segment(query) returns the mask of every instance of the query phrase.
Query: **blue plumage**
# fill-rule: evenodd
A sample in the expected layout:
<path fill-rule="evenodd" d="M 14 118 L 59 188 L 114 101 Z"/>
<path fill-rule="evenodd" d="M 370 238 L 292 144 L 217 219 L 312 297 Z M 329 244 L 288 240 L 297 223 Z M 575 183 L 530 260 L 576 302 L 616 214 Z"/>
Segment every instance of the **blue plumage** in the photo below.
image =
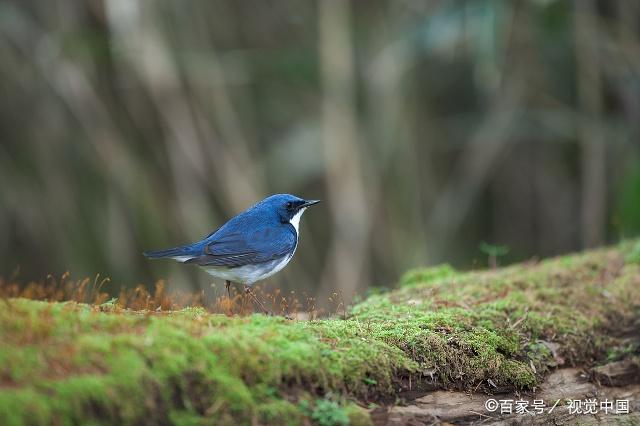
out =
<path fill-rule="evenodd" d="M 267 278 L 282 269 L 291 259 L 296 249 L 299 235 L 298 227 L 300 218 L 307 207 L 316 204 L 319 200 L 306 200 L 287 194 L 276 194 L 263 200 L 235 217 L 200 241 L 188 245 L 162 250 L 145 252 L 144 255 L 152 259 L 169 258 L 185 263 L 195 264 L 200 266 L 213 276 L 229 281 L 250 285 L 257 281 Z"/>

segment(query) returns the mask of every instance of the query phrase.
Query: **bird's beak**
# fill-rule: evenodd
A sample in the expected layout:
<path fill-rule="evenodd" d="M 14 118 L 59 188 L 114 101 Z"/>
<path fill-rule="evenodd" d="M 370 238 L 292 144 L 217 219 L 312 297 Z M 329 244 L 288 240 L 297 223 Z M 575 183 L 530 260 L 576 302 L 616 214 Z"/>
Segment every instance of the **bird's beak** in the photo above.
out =
<path fill-rule="evenodd" d="M 300 210 L 302 208 L 306 208 L 315 204 L 320 203 L 321 200 L 306 200 L 304 203 L 299 206 Z"/>

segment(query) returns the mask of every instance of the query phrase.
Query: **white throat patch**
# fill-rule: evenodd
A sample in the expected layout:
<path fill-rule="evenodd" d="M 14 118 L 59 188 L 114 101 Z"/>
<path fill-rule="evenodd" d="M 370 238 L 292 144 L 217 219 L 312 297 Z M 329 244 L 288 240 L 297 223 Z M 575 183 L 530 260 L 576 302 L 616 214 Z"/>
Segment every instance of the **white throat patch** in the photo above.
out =
<path fill-rule="evenodd" d="M 293 226 L 296 232 L 296 234 L 299 234 L 299 225 L 300 219 L 302 215 L 306 209 L 306 207 L 305 207 L 301 209 L 291 218 L 290 222 Z"/>

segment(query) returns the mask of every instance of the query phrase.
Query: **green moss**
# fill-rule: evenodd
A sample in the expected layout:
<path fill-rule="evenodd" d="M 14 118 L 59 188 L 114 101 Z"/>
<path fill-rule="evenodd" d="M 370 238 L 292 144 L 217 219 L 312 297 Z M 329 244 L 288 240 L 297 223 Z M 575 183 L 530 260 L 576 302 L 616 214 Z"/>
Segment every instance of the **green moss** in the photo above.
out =
<path fill-rule="evenodd" d="M 423 285 L 428 284 L 428 283 L 453 277 L 456 273 L 455 269 L 448 264 L 444 264 L 433 267 L 416 269 L 411 270 L 404 274 L 400 281 L 402 287 L 410 287 L 418 284 Z"/>
<path fill-rule="evenodd" d="M 62 418 L 64 423 L 108 422 L 122 424 L 169 420 L 176 424 L 301 424 L 311 420 L 318 424 L 369 424 L 368 414 L 349 400 L 370 401 L 428 381 L 444 388 L 469 390 L 522 389 L 535 387 L 547 371 L 559 363 L 576 364 L 633 354 L 636 349 L 625 349 L 610 331 L 633 323 L 640 315 L 637 287 L 640 265 L 632 259 L 634 243 L 625 243 L 617 249 L 600 250 L 548 260 L 535 265 L 522 265 L 482 272 L 456 272 L 447 266 L 417 270 L 407 273 L 396 291 L 371 296 L 353 308 L 348 318 L 300 322 L 258 315 L 243 318 L 209 314 L 199 307 L 168 314 L 122 311 L 114 302 L 108 307 L 66 303 L 49 303 L 18 299 L 6 300 L 0 314 L 0 416 L 7 424 L 48 423 Z M 555 355 L 548 347 L 552 343 L 560 347 Z"/>
<path fill-rule="evenodd" d="M 557 363 L 549 350 L 531 350 L 538 342 L 555 341 L 561 344 L 560 356 L 570 364 L 577 364 L 601 357 L 614 339 L 607 331 L 608 327 L 629 324 L 640 315 L 634 308 L 640 300 L 633 288 L 637 284 L 638 270 L 633 263 L 623 264 L 628 251 L 626 242 L 619 250 L 600 250 L 548 260 L 536 265 L 518 265 L 493 271 L 466 273 L 454 273 L 447 268 L 440 274 L 440 268 L 411 271 L 403 279 L 404 286 L 392 293 L 370 298 L 354 308 L 353 315 L 361 320 L 381 322 L 385 330 L 381 336 L 405 350 L 417 354 L 422 368 L 446 386 L 467 389 L 480 385 L 490 391 L 491 387 L 484 385 L 489 380 L 502 386 L 519 388 L 534 387 L 549 368 Z"/>
<path fill-rule="evenodd" d="M 203 424 L 203 420 L 201 416 L 196 413 L 190 411 L 182 410 L 170 410 L 168 418 L 171 424 L 178 426 L 200 426 Z"/>
<path fill-rule="evenodd" d="M 348 424 L 352 426 L 372 426 L 373 423 L 369 415 L 368 411 L 361 407 L 352 403 L 347 405 L 343 408 L 348 418 Z"/>
<path fill-rule="evenodd" d="M 289 401 L 281 399 L 274 399 L 273 401 L 261 405 L 258 410 L 258 419 L 261 424 L 271 424 L 294 425 L 300 424 L 304 422 L 304 414 L 299 409 L 297 405 Z"/>

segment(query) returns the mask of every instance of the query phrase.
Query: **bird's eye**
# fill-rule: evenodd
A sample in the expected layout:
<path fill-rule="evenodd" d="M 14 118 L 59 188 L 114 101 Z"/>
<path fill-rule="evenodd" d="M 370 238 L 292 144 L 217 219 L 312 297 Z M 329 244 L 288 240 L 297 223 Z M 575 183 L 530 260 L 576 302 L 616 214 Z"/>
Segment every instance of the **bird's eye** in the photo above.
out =
<path fill-rule="evenodd" d="M 287 202 L 286 204 L 286 208 L 289 210 L 291 210 L 293 206 L 292 202 Z"/>

